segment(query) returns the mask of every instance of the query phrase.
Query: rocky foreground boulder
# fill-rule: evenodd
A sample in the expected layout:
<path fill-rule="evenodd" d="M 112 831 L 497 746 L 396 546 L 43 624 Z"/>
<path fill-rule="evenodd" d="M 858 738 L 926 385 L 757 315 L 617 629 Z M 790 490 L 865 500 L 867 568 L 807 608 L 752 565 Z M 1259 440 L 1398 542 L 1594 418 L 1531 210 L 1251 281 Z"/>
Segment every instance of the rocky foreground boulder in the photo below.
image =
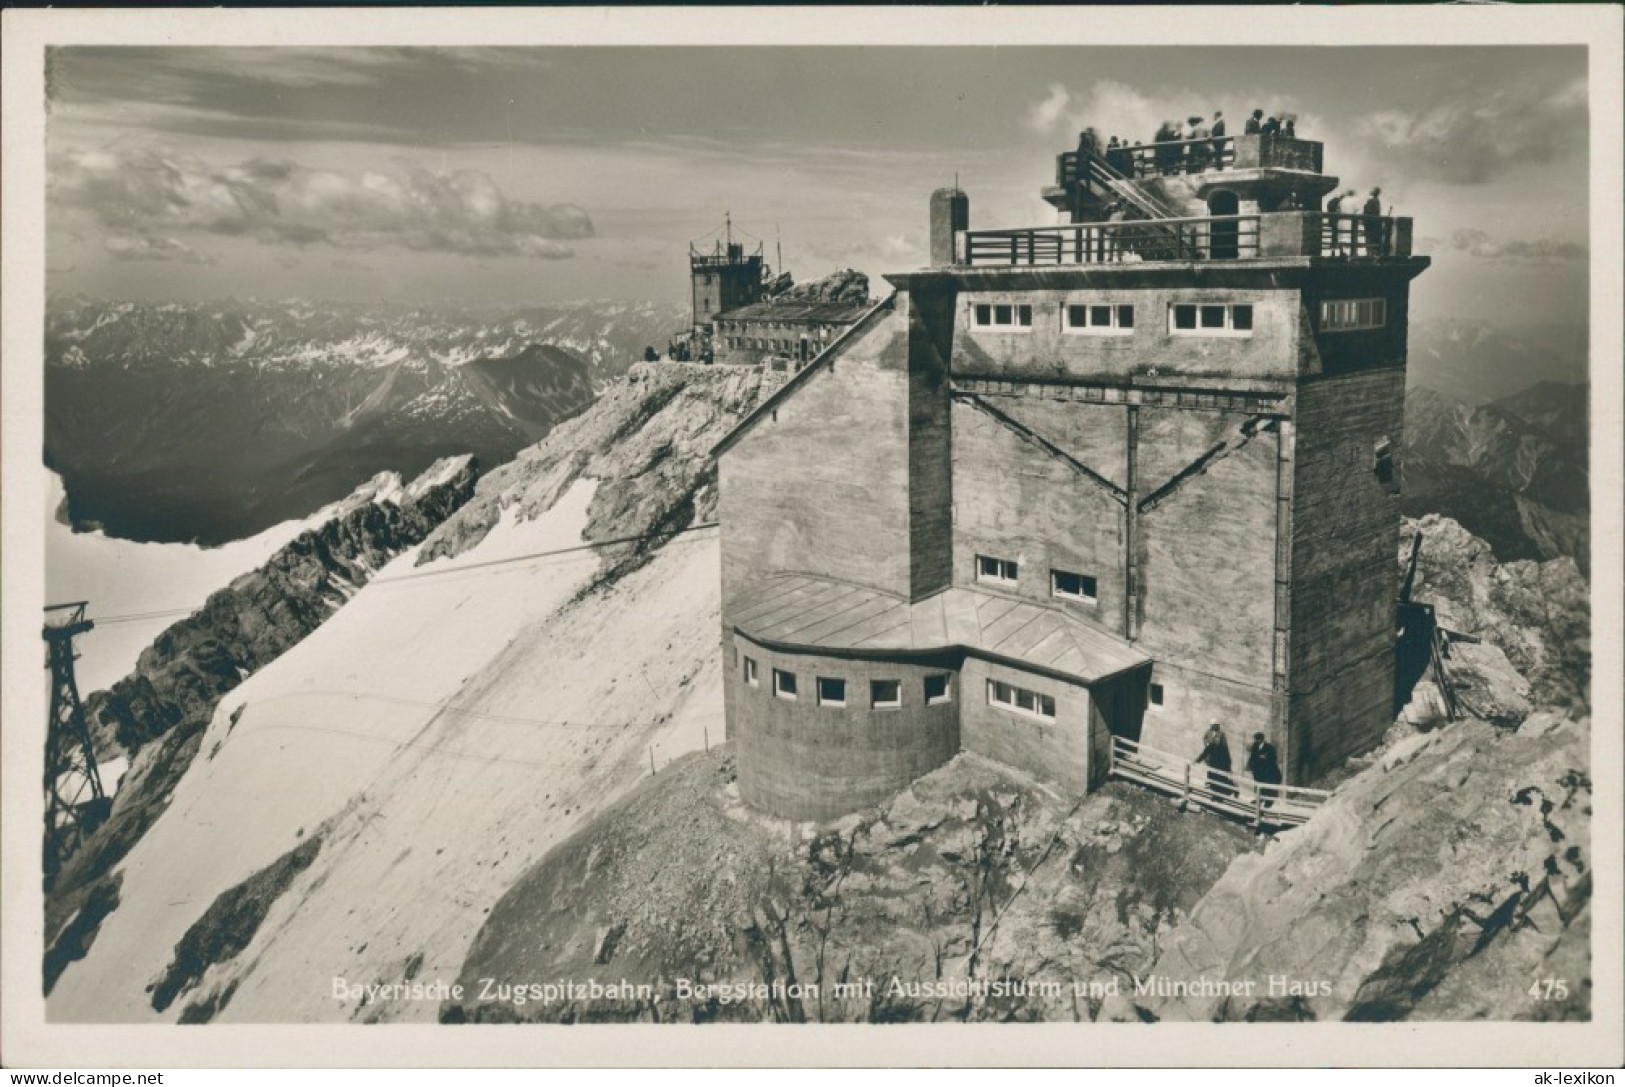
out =
<path fill-rule="evenodd" d="M 1340 1020 L 1585 1018 L 1589 1013 L 1590 819 L 1589 722 L 1540 713 L 1512 732 L 1471 720 L 1401 739 L 1345 784 L 1307 826 L 1283 835 L 1263 853 L 1240 857 L 1169 936 L 1149 974 L 1176 983 L 1205 979 L 1255 983 L 1245 991 L 1179 990 L 1139 997 L 1112 1009 L 1114 1018 L 1198 1020 Z M 1532 985 L 1543 978 L 1564 984 L 1532 994 Z"/>
<path fill-rule="evenodd" d="M 1114 784 L 1076 804 L 1014 771 L 967 753 L 917 782 L 888 804 L 830 825 L 790 824 L 754 813 L 739 801 L 731 746 L 675 763 L 535 865 L 492 910 L 459 974 L 464 996 L 441 1007 L 442 1022 L 575 1021 L 811 1021 L 1066 1020 L 1094 1018 L 1112 980 L 1150 965 L 1161 935 L 1179 924 L 1235 857 L 1258 847 L 1245 829 L 1177 809 L 1165 799 Z M 580 991 L 550 992 L 545 982 L 577 981 Z"/>

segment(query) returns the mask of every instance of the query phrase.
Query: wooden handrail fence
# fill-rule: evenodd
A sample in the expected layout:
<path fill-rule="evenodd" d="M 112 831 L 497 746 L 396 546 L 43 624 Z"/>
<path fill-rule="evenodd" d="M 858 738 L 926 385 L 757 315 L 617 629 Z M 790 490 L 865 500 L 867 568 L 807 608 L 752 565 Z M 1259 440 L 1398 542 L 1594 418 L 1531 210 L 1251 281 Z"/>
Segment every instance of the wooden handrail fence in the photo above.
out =
<path fill-rule="evenodd" d="M 1199 806 L 1220 815 L 1244 821 L 1256 830 L 1288 828 L 1304 824 L 1332 794 L 1325 790 L 1279 784 L 1262 784 L 1250 778 L 1216 770 L 1116 735 L 1112 739 L 1109 775 L 1180 798 L 1185 804 Z"/>

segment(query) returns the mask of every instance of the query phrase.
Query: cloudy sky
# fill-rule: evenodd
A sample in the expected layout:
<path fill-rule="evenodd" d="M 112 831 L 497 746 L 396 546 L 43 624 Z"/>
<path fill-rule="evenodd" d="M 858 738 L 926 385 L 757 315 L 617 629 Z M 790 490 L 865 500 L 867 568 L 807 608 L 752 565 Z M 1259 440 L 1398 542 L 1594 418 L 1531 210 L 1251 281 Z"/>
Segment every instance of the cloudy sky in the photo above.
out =
<path fill-rule="evenodd" d="M 1135 140 L 1149 139 L 1159 119 L 1221 109 L 1237 120 L 1255 106 L 1296 116 L 1299 136 L 1324 142 L 1326 168 L 1363 192 L 1378 183 L 1397 214 L 1415 216 L 1419 246 L 1436 260 L 1414 296 L 1418 316 L 1490 317 L 1514 323 L 1584 319 L 1587 281 L 1587 66 L 1581 47 L 1369 48 L 768 48 L 256 49 L 75 47 L 48 56 L 48 278 L 51 289 L 117 298 L 321 297 L 351 300 L 517 302 L 606 297 L 683 300 L 687 242 L 719 231 L 726 210 L 746 237 L 782 243 L 786 266 L 804 280 L 850 265 L 872 274 L 923 264 L 927 194 L 957 177 L 970 196 L 973 227 L 1054 222 L 1038 193 L 1082 123 Z"/>

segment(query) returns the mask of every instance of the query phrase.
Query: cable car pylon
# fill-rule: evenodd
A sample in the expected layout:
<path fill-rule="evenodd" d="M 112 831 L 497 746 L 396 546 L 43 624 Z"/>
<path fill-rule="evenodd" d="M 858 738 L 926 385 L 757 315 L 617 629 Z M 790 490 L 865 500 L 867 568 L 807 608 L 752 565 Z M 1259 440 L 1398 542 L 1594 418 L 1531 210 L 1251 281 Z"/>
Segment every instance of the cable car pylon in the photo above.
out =
<path fill-rule="evenodd" d="M 91 630 L 95 624 L 84 617 L 88 601 L 47 606 L 43 636 L 47 644 L 47 668 L 51 674 L 51 699 L 47 726 L 44 783 L 45 797 L 44 880 L 48 890 L 68 858 L 107 817 L 112 806 L 103 789 L 86 719 L 75 681 L 73 637 Z"/>

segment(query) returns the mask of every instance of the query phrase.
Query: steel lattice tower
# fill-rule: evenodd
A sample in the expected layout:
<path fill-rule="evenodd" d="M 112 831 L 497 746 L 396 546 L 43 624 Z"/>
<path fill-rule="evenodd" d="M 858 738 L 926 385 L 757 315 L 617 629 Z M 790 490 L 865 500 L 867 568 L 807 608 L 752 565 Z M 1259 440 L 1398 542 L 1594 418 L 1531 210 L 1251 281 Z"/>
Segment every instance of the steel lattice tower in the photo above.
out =
<path fill-rule="evenodd" d="M 47 644 L 47 667 L 51 674 L 51 699 L 47 729 L 44 787 L 46 801 L 44 855 L 44 877 L 49 888 L 63 864 L 83 840 L 105 819 L 111 806 L 103 790 L 85 716 L 75 682 L 73 636 L 92 630 L 93 623 L 85 618 L 86 601 L 48 607 L 43 636 Z"/>

